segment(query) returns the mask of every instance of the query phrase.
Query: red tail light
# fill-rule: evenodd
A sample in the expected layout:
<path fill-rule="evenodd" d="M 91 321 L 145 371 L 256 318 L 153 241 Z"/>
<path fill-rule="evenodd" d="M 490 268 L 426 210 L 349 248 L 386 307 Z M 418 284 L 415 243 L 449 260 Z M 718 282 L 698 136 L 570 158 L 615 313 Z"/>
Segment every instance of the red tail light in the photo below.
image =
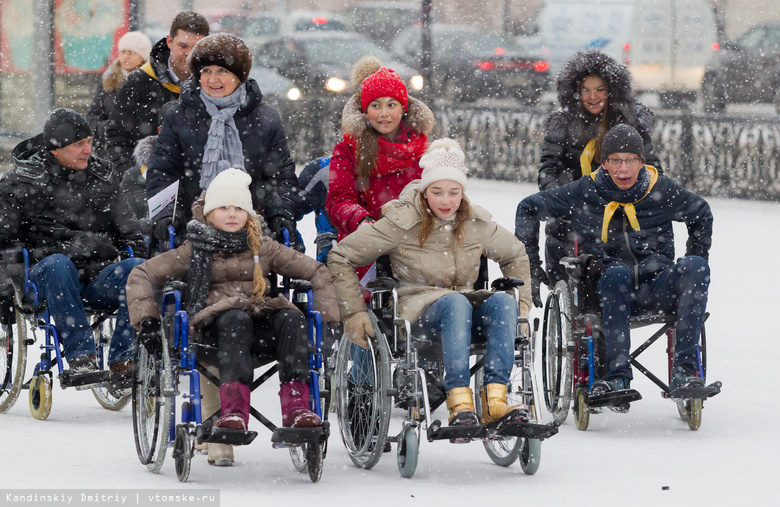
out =
<path fill-rule="evenodd" d="M 474 65 L 482 70 L 489 70 L 493 69 L 495 66 L 494 62 L 488 61 L 477 61 Z"/>
<path fill-rule="evenodd" d="M 625 65 L 629 65 L 629 55 L 631 47 L 630 43 L 624 43 L 623 45 L 624 59 L 624 63 Z"/>
<path fill-rule="evenodd" d="M 714 42 L 712 45 L 712 49 L 715 51 L 719 51 L 720 49 L 720 44 L 718 42 Z"/>
<path fill-rule="evenodd" d="M 549 68 L 549 63 L 545 61 L 537 61 L 534 66 L 534 70 L 538 72 L 544 72 L 548 70 Z"/>
<path fill-rule="evenodd" d="M 496 47 L 494 51 L 496 55 L 501 55 L 505 54 L 505 49 L 500 47 Z"/>
<path fill-rule="evenodd" d="M 313 17 L 312 19 L 312 23 L 316 25 L 324 25 L 328 23 L 328 19 L 325 17 Z"/>

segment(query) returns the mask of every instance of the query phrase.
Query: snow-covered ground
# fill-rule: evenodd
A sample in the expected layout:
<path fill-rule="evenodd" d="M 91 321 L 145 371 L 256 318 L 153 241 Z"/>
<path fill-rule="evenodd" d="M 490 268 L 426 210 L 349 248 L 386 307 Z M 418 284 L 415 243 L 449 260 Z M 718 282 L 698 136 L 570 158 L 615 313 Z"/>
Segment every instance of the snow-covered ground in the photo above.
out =
<path fill-rule="evenodd" d="M 385 455 L 373 470 L 355 469 L 346 454 L 335 426 L 321 482 L 313 485 L 306 474 L 295 473 L 286 450 L 271 449 L 270 434 L 254 420 L 249 425 L 261 433 L 252 445 L 236 449 L 237 464 L 231 468 L 209 467 L 204 456 L 195 455 L 188 484 L 178 483 L 170 453 L 160 474 L 152 474 L 136 459 L 130 407 L 116 413 L 103 410 L 88 392 L 60 389 L 55 381 L 53 411 L 46 422 L 31 418 L 25 391 L 10 412 L 1 415 L 0 490 L 12 488 L 83 489 L 135 489 L 176 490 L 219 489 L 223 506 L 303 504 L 395 506 L 408 505 L 564 505 L 705 505 L 710 506 L 767 504 L 780 493 L 776 475 L 780 438 L 774 426 L 780 414 L 774 371 L 780 358 L 776 315 L 780 277 L 773 261 L 780 248 L 780 237 L 772 233 L 780 219 L 780 204 L 710 199 L 715 218 L 708 330 L 708 380 L 722 380 L 723 393 L 705 403 L 701 429 L 693 433 L 678 416 L 674 403 L 660 397 L 660 391 L 637 372 L 633 385 L 645 396 L 625 416 L 606 411 L 593 417 L 586 433 L 576 430 L 571 415 L 558 435 L 542 443 L 542 463 L 536 475 L 526 477 L 517 463 L 506 469 L 492 464 L 479 442 L 465 445 L 422 441 L 417 472 L 410 480 L 399 477 L 394 453 Z M 468 191 L 472 201 L 490 210 L 499 222 L 512 231 L 517 202 L 534 191 L 533 185 L 471 180 Z M 269 386 L 259 393 L 260 405 L 278 420 L 278 396 Z M 648 365 L 663 370 L 665 352 L 658 344 L 645 353 Z M 683 251 L 685 230 L 678 230 L 678 254 Z M 311 220 L 302 228 L 307 239 L 313 238 Z M 391 424 L 391 432 L 400 429 L 400 411 Z M 446 419 L 443 407 L 434 415 Z M 30 364 L 38 354 L 30 348 Z"/>

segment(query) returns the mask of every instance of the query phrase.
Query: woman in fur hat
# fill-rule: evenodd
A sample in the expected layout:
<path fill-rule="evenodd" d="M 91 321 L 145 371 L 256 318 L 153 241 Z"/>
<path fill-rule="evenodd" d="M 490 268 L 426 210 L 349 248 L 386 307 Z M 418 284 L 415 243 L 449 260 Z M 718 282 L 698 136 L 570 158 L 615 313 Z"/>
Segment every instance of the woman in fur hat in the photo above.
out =
<path fill-rule="evenodd" d="M 203 393 L 202 407 L 204 419 L 221 407 L 221 415 L 214 424 L 215 431 L 226 429 L 247 430 L 253 374 L 252 354 L 269 354 L 278 357 L 283 427 L 309 427 L 321 425 L 320 419 L 309 407 L 309 385 L 308 340 L 306 317 L 284 296 L 269 296 L 267 274 L 271 272 L 297 279 L 309 280 L 313 284 L 315 310 L 320 311 L 325 322 L 338 320 L 334 289 L 328 272 L 324 265 L 265 236 L 262 220 L 255 214 L 250 191 L 251 176 L 242 171 L 228 167 L 213 179 L 202 201 L 206 224 L 194 219 L 187 224 L 187 239 L 182 246 L 152 258 L 131 273 L 126 287 L 131 323 L 139 333 L 138 337 L 153 351 L 160 327 L 160 313 L 154 294 L 167 280 L 187 278 L 189 287 L 186 305 L 190 325 L 201 338 L 191 344 L 196 347 L 199 361 L 217 368 L 221 382 L 218 399 L 209 395 L 212 384 Z M 234 459 L 231 446 L 211 442 L 208 447 L 209 463 L 220 466 L 231 465 Z"/>
<path fill-rule="evenodd" d="M 393 273 L 399 282 L 398 314 L 412 323 L 416 333 L 440 343 L 442 348 L 450 425 L 478 425 L 470 382 L 469 353 L 471 340 L 486 342 L 484 391 L 480 393 L 483 409 L 482 423 L 528 421 L 527 407 L 507 405 L 507 387 L 512 366 L 518 314 L 527 318 L 531 304 L 529 285 L 521 286 L 519 308 L 512 296 L 504 292 L 476 291 L 472 288 L 478 277 L 482 254 L 498 263 L 504 276 L 530 280 L 530 268 L 524 245 L 508 231 L 494 222 L 490 214 L 480 207 L 471 205 L 465 195 L 467 180 L 464 153 L 452 138 L 434 141 L 418 163 L 423 169 L 420 179 L 406 186 L 399 198 L 384 205 L 381 219 L 358 230 L 338 243 L 329 253 L 328 266 L 335 285 L 344 325 L 344 337 L 364 348 L 368 336 L 373 336 L 373 329 L 360 291 L 355 268 L 375 261 L 380 256 L 388 254 Z"/>
<path fill-rule="evenodd" d="M 339 241 L 360 227 L 379 219 L 382 205 L 397 197 L 408 183 L 420 177 L 422 171 L 419 161 L 428 144 L 428 136 L 434 128 L 435 120 L 431 111 L 424 103 L 408 95 L 405 84 L 395 71 L 383 66 L 375 56 L 364 56 L 352 66 L 351 84 L 358 89 L 343 108 L 342 121 L 343 140 L 335 146 L 331 159 L 326 209 L 333 224 L 337 228 Z"/>
<path fill-rule="evenodd" d="M 152 45 L 150 40 L 144 33 L 137 32 L 128 32 L 120 38 L 118 45 L 119 57 L 111 63 L 103 74 L 101 82 L 98 86 L 95 96 L 86 116 L 93 134 L 93 151 L 98 158 L 109 159 L 105 151 L 105 128 L 117 94 L 126 77 L 134 70 L 138 68 L 149 59 Z"/>
<path fill-rule="evenodd" d="M 646 163 L 661 171 L 660 162 L 653 149 L 651 138 L 654 122 L 654 116 L 651 110 L 635 99 L 631 86 L 630 75 L 626 67 L 603 53 L 593 50 L 577 52 L 558 75 L 556 85 L 561 109 L 549 115 L 544 122 L 545 134 L 540 163 L 538 182 L 540 190 L 556 188 L 597 170 L 601 159 L 601 149 L 604 137 L 611 128 L 618 124 L 627 124 L 637 129 L 643 138 Z M 574 233 L 566 222 L 552 220 L 546 223 L 546 247 L 545 251 L 546 273 L 540 271 L 535 278 L 552 286 L 566 275 L 559 261 L 562 257 L 574 255 Z M 539 285 L 534 288 L 534 302 L 540 307 Z"/>
<path fill-rule="evenodd" d="M 251 191 L 256 212 L 264 217 L 275 238 L 281 240 L 282 227 L 290 231 L 291 241 L 295 242 L 294 212 L 297 184 L 294 163 L 290 155 L 286 138 L 278 112 L 262 102 L 262 94 L 257 82 L 248 76 L 253 62 L 251 53 L 240 37 L 227 33 L 216 33 L 203 38 L 196 43 L 187 59 L 192 76 L 182 86 L 180 101 L 166 115 L 147 171 L 147 195 L 151 197 L 178 180 L 179 190 L 176 213 L 170 208 L 156 216 L 153 231 L 158 240 L 167 241 L 167 226 L 173 224 L 183 236 L 185 225 L 191 216 L 191 205 L 220 172 L 231 167 L 246 171 L 252 178 Z"/>

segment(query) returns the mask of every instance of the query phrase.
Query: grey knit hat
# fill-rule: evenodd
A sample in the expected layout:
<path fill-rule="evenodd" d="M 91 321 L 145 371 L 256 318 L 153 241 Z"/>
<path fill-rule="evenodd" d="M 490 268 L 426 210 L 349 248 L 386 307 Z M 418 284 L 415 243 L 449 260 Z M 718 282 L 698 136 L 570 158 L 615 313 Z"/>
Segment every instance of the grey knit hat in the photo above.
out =
<path fill-rule="evenodd" d="M 43 137 L 45 148 L 51 150 L 64 147 L 93 135 L 86 119 L 80 114 L 72 110 L 64 108 L 58 108 L 50 113 L 45 122 L 43 129 Z"/>
<path fill-rule="evenodd" d="M 601 157 L 603 163 L 611 153 L 630 153 L 635 154 L 644 160 L 645 159 L 644 150 L 644 143 L 641 136 L 635 128 L 625 124 L 619 124 L 614 127 L 605 135 L 603 143 Z"/>

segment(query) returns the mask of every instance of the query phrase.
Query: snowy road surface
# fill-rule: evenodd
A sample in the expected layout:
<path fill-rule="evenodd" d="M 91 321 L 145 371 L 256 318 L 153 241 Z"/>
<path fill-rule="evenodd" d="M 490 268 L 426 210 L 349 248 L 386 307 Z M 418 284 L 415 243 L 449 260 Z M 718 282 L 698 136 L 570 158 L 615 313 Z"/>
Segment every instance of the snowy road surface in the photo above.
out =
<path fill-rule="evenodd" d="M 775 425 L 780 414 L 774 371 L 780 359 L 777 325 L 780 280 L 773 262 L 780 249 L 777 225 L 780 221 L 780 204 L 710 199 L 715 219 L 708 329 L 709 379 L 723 381 L 723 393 L 705 403 L 701 429 L 694 433 L 679 419 L 674 403 L 661 398 L 659 390 L 637 372 L 633 386 L 645 396 L 625 416 L 608 412 L 592 416 L 589 430 L 578 432 L 570 416 L 558 435 L 542 444 L 542 462 L 536 476 L 525 476 L 517 463 L 506 469 L 492 464 L 479 442 L 466 445 L 422 441 L 417 472 L 412 479 L 399 478 L 394 452 L 386 455 L 372 471 L 356 469 L 348 459 L 335 426 L 320 484 L 311 484 L 307 475 L 294 472 L 287 450 L 272 450 L 269 433 L 254 420 L 249 425 L 260 433 L 253 445 L 236 449 L 237 464 L 231 468 L 213 468 L 201 454 L 194 457 L 189 483 L 179 484 L 169 452 L 161 473 L 154 475 L 139 463 L 135 453 L 130 407 L 114 414 L 101 408 L 89 392 L 62 391 L 55 380 L 53 409 L 48 421 L 36 421 L 29 414 L 26 391 L 10 411 L 0 416 L 3 439 L 0 449 L 0 488 L 97 489 L 150 489 L 191 491 L 203 488 L 219 488 L 222 506 L 305 504 L 373 506 L 557 505 L 704 506 L 765 504 L 780 492 L 776 476 L 780 437 Z M 485 206 L 501 224 L 513 231 L 514 213 L 519 199 L 534 191 L 533 185 L 488 181 L 470 181 L 468 192 L 473 202 Z M 279 420 L 277 390 L 268 386 L 258 396 L 262 408 Z M 650 367 L 663 368 L 665 353 L 660 345 L 644 353 Z M 310 242 L 313 237 L 311 220 L 307 218 L 303 233 Z M 685 229 L 678 230 L 678 255 L 683 252 Z M 400 429 L 400 411 L 391 422 L 391 433 Z M 29 367 L 38 353 L 31 347 Z M 443 407 L 434 416 L 447 418 Z"/>

